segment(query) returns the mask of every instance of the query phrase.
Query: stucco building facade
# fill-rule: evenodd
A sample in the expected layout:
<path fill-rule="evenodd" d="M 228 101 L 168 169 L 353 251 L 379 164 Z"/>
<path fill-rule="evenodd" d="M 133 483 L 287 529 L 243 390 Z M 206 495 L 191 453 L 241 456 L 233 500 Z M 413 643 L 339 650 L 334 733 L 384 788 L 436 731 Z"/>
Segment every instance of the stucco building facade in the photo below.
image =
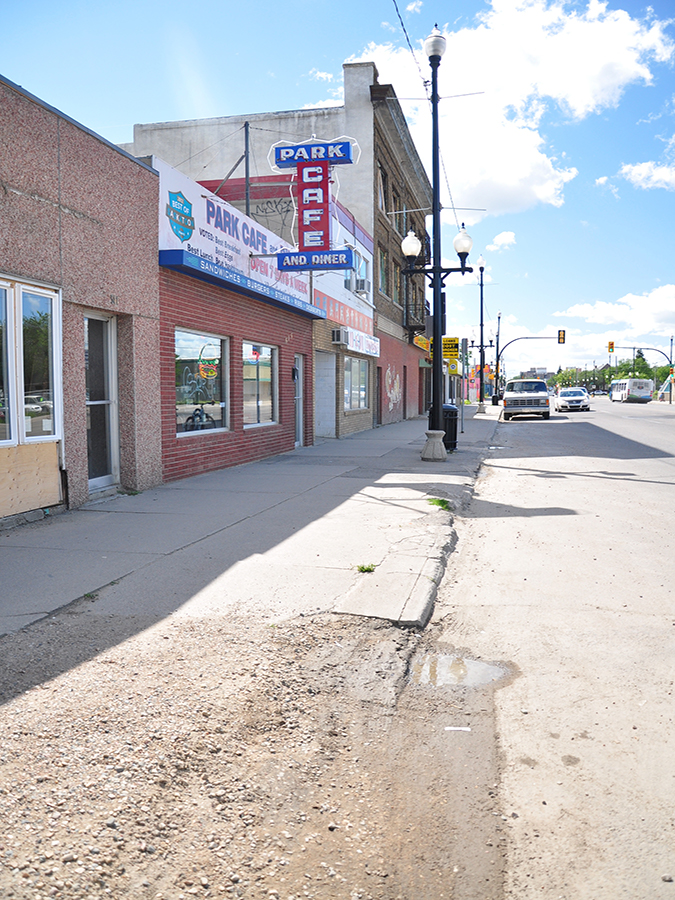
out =
<path fill-rule="evenodd" d="M 80 505 L 108 490 L 142 490 L 161 482 L 159 375 L 159 303 L 157 257 L 157 172 L 14 84 L 0 77 L 3 140 L 0 144 L 0 518 L 4 522 L 41 517 L 46 510 Z"/>

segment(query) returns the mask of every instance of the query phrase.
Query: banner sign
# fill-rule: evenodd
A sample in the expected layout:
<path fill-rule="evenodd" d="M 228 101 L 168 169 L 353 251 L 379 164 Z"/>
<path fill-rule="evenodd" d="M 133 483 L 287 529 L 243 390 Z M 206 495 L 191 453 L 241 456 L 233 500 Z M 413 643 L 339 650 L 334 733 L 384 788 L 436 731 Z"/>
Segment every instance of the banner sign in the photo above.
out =
<path fill-rule="evenodd" d="M 329 165 L 349 164 L 353 163 L 352 150 L 352 145 L 350 141 L 335 141 L 337 142 L 304 144 L 292 146 L 275 146 L 274 163 L 278 168 L 294 168 L 299 162 L 327 161 Z"/>
<path fill-rule="evenodd" d="M 300 251 L 311 250 L 330 250 L 330 204 L 329 163 L 325 161 L 316 163 L 297 162 L 298 220 L 298 245 Z"/>
<path fill-rule="evenodd" d="M 353 252 L 349 247 L 334 251 L 305 253 L 293 252 L 283 252 L 277 254 L 277 267 L 281 272 L 293 270 L 299 271 L 312 270 L 329 270 L 334 269 L 341 270 L 354 269 L 354 257 Z"/>
<path fill-rule="evenodd" d="M 379 338 L 357 331 L 351 328 L 346 328 L 348 341 L 347 346 L 349 350 L 371 356 L 379 357 L 380 353 L 380 342 Z"/>
<path fill-rule="evenodd" d="M 274 263 L 276 254 L 287 249 L 287 245 L 281 238 L 158 158 L 153 156 L 153 166 L 160 174 L 159 231 L 159 264 L 224 287 L 234 286 L 278 306 L 291 308 L 317 318 L 326 318 L 326 313 L 311 302 L 309 280 L 300 270 L 293 272 L 291 266 L 281 272 Z M 262 254 L 272 258 L 261 258 Z"/>
<path fill-rule="evenodd" d="M 459 359 L 459 338 L 443 337 L 442 342 L 443 357 L 446 359 Z"/>

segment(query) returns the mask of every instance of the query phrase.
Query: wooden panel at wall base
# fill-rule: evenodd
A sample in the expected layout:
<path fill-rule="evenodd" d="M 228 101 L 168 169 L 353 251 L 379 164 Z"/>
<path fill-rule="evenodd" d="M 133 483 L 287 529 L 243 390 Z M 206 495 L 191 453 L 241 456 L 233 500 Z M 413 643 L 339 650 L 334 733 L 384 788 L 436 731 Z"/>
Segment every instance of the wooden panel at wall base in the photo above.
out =
<path fill-rule="evenodd" d="M 0 448 L 0 518 L 54 505 L 61 502 L 61 483 L 56 442 L 46 442 Z"/>

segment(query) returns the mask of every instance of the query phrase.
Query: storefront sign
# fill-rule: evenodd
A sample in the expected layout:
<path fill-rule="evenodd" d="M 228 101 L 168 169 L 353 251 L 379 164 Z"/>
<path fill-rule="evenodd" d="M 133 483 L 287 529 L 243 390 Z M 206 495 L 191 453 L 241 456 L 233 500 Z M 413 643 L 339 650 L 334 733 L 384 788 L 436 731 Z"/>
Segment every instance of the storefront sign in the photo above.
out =
<path fill-rule="evenodd" d="M 353 268 L 353 264 L 345 265 L 336 261 L 331 251 L 331 212 L 330 169 L 332 165 L 352 164 L 352 142 L 347 139 L 330 142 L 274 146 L 274 166 L 281 169 L 296 168 L 298 251 L 295 255 L 286 254 L 278 256 L 277 265 L 280 270 Z M 312 251 L 325 251 L 324 263 L 319 262 L 317 257 L 310 261 L 307 254 Z"/>
<path fill-rule="evenodd" d="M 293 168 L 300 162 L 326 160 L 330 165 L 349 164 L 353 162 L 352 153 L 352 145 L 350 141 L 335 141 L 337 142 L 304 144 L 291 146 L 275 146 L 274 164 L 279 168 Z"/>
<path fill-rule="evenodd" d="M 161 160 L 153 158 L 153 166 L 160 172 L 159 247 L 159 264 L 225 287 L 235 287 L 280 306 L 291 307 L 317 318 L 326 318 L 326 313 L 311 302 L 308 276 L 298 267 L 280 271 L 274 263 L 277 252 L 288 250 L 282 239 Z"/>
<path fill-rule="evenodd" d="M 380 340 L 374 336 L 363 333 L 350 328 L 345 329 L 348 336 L 348 342 L 347 344 L 348 350 L 370 356 L 379 357 L 380 353 Z"/>
<path fill-rule="evenodd" d="M 303 253 L 297 252 L 284 252 L 277 254 L 277 267 L 281 272 L 293 270 L 300 271 L 317 269 L 322 270 L 336 269 L 341 270 L 354 268 L 354 259 L 353 252 L 349 247 L 336 251 Z"/>

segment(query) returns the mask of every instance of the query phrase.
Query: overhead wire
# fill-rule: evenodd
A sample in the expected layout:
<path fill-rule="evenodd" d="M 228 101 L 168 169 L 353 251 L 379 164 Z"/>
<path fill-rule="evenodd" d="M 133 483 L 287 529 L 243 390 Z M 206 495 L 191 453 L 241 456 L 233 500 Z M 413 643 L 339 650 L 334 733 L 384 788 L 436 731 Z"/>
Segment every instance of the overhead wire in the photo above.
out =
<path fill-rule="evenodd" d="M 431 98 L 429 94 L 429 80 L 424 78 L 419 62 L 414 51 L 396 0 L 392 0 L 395 9 L 404 35 L 410 51 L 421 78 L 425 91 L 427 102 L 431 104 Z M 441 149 L 439 146 L 439 154 L 445 182 L 446 188 L 450 202 L 450 208 L 452 209 L 457 229 L 459 230 L 459 221 L 452 193 L 450 186 L 446 168 Z"/>

